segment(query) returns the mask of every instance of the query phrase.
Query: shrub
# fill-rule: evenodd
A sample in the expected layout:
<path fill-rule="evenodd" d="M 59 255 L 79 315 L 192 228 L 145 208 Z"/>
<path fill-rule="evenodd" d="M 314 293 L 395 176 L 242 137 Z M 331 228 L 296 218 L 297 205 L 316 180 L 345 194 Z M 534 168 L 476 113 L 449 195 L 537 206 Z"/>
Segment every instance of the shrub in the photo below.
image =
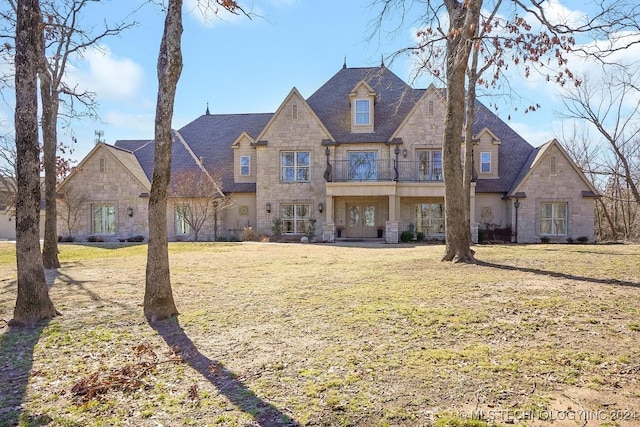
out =
<path fill-rule="evenodd" d="M 486 237 L 486 230 L 482 229 L 478 229 L 478 243 L 481 243 L 485 241 Z"/>
<path fill-rule="evenodd" d="M 58 242 L 74 242 L 75 240 L 76 239 L 72 236 L 58 236 Z"/>
<path fill-rule="evenodd" d="M 567 243 L 571 244 L 574 243 L 574 239 L 571 237 L 569 237 L 566 239 Z"/>
<path fill-rule="evenodd" d="M 90 242 L 104 242 L 104 238 L 101 236 L 91 235 L 87 237 L 87 241 Z"/>
<path fill-rule="evenodd" d="M 144 240 L 144 236 L 142 235 L 135 235 L 137 236 L 133 236 L 126 239 L 127 242 L 143 242 Z"/>
<path fill-rule="evenodd" d="M 410 242 L 413 238 L 413 232 L 409 230 L 406 230 L 401 233 L 400 240 L 403 242 Z"/>
<path fill-rule="evenodd" d="M 281 239 L 282 237 L 282 221 L 281 219 L 276 217 L 272 221 L 272 232 L 274 240 L 277 241 Z"/>
<path fill-rule="evenodd" d="M 242 238 L 243 241 L 258 241 L 259 237 L 255 231 L 252 227 L 248 226 L 243 229 Z"/>
<path fill-rule="evenodd" d="M 581 236 L 576 239 L 579 243 L 584 243 L 588 242 L 589 238 L 586 236 Z"/>
<path fill-rule="evenodd" d="M 546 236 L 544 236 L 540 238 L 541 243 L 548 243 L 550 242 L 550 238 Z"/>
<path fill-rule="evenodd" d="M 315 228 L 316 223 L 316 219 L 314 218 L 309 218 L 307 229 L 305 234 L 308 238 L 310 241 L 315 237 L 316 227 Z"/>
<path fill-rule="evenodd" d="M 227 242 L 229 241 L 228 237 L 224 236 L 218 236 L 216 241 L 219 242 Z"/>
<path fill-rule="evenodd" d="M 418 242 L 423 242 L 425 238 L 426 237 L 424 232 L 420 232 L 416 233 L 416 238 Z"/>

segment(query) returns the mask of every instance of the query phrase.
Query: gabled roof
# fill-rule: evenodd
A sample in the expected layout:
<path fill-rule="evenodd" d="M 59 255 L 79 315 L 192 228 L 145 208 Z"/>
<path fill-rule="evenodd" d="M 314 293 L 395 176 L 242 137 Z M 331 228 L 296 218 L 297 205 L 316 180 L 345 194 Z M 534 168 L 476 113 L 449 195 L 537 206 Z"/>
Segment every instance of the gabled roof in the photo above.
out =
<path fill-rule="evenodd" d="M 414 89 L 385 67 L 349 68 L 345 66 L 306 100 L 307 105 L 336 144 L 363 143 L 390 143 L 401 125 L 424 94 L 432 90 L 444 99 L 446 92 L 431 85 L 426 89 Z M 172 165 L 172 174 L 186 169 L 205 168 L 222 178 L 222 189 L 224 193 L 243 192 L 255 192 L 256 184 L 234 182 L 233 144 L 244 134 L 249 138 L 253 147 L 266 144 L 259 138 L 277 113 L 237 114 L 211 114 L 207 112 L 179 130 L 182 140 L 174 137 Z M 513 186 L 534 148 L 497 116 L 480 102 L 476 101 L 473 130 L 476 135 L 483 131 L 490 131 L 501 143 L 498 158 L 499 177 L 495 179 L 477 179 L 476 193 L 507 193 Z M 374 132 L 351 133 L 351 108 L 349 94 L 361 84 L 365 84 L 376 93 L 376 102 L 374 106 Z M 152 177 L 154 144 L 152 140 L 116 141 L 115 146 L 133 153 L 148 180 Z M 297 95 L 304 101 L 294 87 L 280 107 L 292 96 Z"/>
<path fill-rule="evenodd" d="M 588 189 L 586 194 L 590 196 L 598 195 L 598 192 L 594 186 L 590 183 L 586 177 L 559 142 L 555 138 L 532 151 L 520 171 L 506 197 L 514 197 L 514 194 L 517 193 L 520 185 L 531 171 L 539 164 L 547 151 L 549 151 L 551 147 L 556 147 L 561 154 L 563 155 L 573 168 Z"/>
<path fill-rule="evenodd" d="M 390 141 L 393 134 L 424 90 L 413 89 L 385 67 L 374 67 L 372 68 L 343 68 L 306 100 L 309 105 L 324 124 L 337 143 L 384 143 Z M 376 92 L 376 102 L 374 106 L 375 127 L 373 133 L 351 133 L 351 108 L 349 94 L 362 80 Z"/>
<path fill-rule="evenodd" d="M 105 150 L 113 155 L 113 156 L 141 185 L 145 189 L 149 190 L 151 185 L 150 180 L 141 166 L 134 153 L 129 150 L 119 147 L 103 143 L 97 143 L 94 147 L 62 182 L 58 185 L 58 189 L 63 188 L 76 174 L 80 173 L 86 163 L 94 154 L 100 150 Z"/>
<path fill-rule="evenodd" d="M 309 108 L 311 114 L 318 123 L 321 129 L 323 129 L 330 137 L 330 133 L 323 123 L 313 110 L 304 99 L 296 88 L 294 87 L 285 99 L 277 110 L 271 117 L 258 136 L 256 137 L 258 141 L 252 145 L 257 146 L 261 146 L 266 145 L 266 141 L 261 141 L 261 139 L 267 131 L 270 126 L 277 118 L 281 113 L 288 102 L 291 98 L 295 97 L 299 99 L 306 104 L 305 107 Z"/>
<path fill-rule="evenodd" d="M 255 192 L 255 183 L 234 183 L 232 144 L 244 133 L 254 138 L 260 133 L 273 114 L 223 114 L 217 115 L 205 114 L 180 129 L 178 135 L 174 130 L 174 142 L 172 146 L 172 174 L 178 173 L 185 170 L 201 170 L 201 166 L 222 178 L 221 188 L 224 193 L 245 192 Z M 154 156 L 154 142 L 132 141 L 121 140 L 116 142 L 116 147 L 129 147 L 150 181 L 152 177 Z"/>

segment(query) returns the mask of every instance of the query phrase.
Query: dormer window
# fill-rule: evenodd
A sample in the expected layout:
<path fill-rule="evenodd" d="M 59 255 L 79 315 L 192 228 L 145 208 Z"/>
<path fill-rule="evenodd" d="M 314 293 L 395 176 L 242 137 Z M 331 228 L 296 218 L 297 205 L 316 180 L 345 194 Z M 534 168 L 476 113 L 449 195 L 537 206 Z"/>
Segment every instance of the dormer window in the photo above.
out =
<path fill-rule="evenodd" d="M 351 109 L 351 132 L 358 133 L 370 133 L 374 132 L 375 125 L 374 124 L 375 119 L 374 114 L 374 106 L 376 94 L 374 90 L 364 81 L 360 81 L 349 94 Z"/>
<path fill-rule="evenodd" d="M 355 101 L 355 124 L 358 125 L 366 126 L 370 125 L 370 101 L 367 99 L 359 99 Z"/>

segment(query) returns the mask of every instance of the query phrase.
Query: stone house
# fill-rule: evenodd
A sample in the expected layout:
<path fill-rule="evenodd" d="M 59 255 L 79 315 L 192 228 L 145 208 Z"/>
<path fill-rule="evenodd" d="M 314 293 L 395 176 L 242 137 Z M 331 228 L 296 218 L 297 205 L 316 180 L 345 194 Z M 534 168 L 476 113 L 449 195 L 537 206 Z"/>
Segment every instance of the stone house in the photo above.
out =
<path fill-rule="evenodd" d="M 200 240 L 240 236 L 248 226 L 257 233 L 270 235 L 277 220 L 284 235 L 296 239 L 310 231 L 318 240 L 333 241 L 337 238 L 383 238 L 388 242 L 397 242 L 401 231 L 421 232 L 429 239 L 444 239 L 444 192 L 441 148 L 445 118 L 443 91 L 435 87 L 413 89 L 385 67 L 349 68 L 345 65 L 306 100 L 294 87 L 273 114 L 204 114 L 174 133 L 172 178 L 185 171 L 212 172 L 221 190 L 232 202 L 217 207 L 200 230 Z M 543 237 L 560 242 L 581 237 L 594 240 L 594 208 L 596 191 L 555 139 L 536 149 L 478 101 L 474 123 L 474 181 L 471 186 L 471 223 L 476 238 L 478 228 L 511 229 L 512 241 L 539 242 Z M 121 140 L 112 145 L 98 144 L 59 187 L 60 198 L 70 192 L 85 195 L 71 234 L 80 239 L 98 235 L 107 241 L 148 233 L 147 207 L 153 163 L 153 140 Z M 170 239 L 193 239 L 193 231 L 184 223 L 184 212 L 177 208 L 168 210 L 167 221 Z M 58 220 L 61 235 L 66 235 L 64 218 Z"/>

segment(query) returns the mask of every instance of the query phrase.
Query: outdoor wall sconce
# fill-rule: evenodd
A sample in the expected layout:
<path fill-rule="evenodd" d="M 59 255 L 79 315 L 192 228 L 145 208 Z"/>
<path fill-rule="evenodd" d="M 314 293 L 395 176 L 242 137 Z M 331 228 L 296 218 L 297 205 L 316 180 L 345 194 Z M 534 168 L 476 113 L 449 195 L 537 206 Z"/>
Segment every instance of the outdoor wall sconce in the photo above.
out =
<path fill-rule="evenodd" d="M 322 202 L 321 202 L 319 203 L 318 204 L 318 210 L 321 214 L 323 212 L 324 206 Z"/>
<path fill-rule="evenodd" d="M 133 208 L 129 206 L 130 207 L 127 207 L 126 211 L 128 216 L 131 217 L 133 216 Z"/>
<path fill-rule="evenodd" d="M 267 213 L 271 213 L 271 203 L 267 202 L 266 205 L 266 211 Z"/>
<path fill-rule="evenodd" d="M 408 153 L 407 149 L 404 149 L 403 152 L 403 157 L 406 158 L 408 154 Z"/>

